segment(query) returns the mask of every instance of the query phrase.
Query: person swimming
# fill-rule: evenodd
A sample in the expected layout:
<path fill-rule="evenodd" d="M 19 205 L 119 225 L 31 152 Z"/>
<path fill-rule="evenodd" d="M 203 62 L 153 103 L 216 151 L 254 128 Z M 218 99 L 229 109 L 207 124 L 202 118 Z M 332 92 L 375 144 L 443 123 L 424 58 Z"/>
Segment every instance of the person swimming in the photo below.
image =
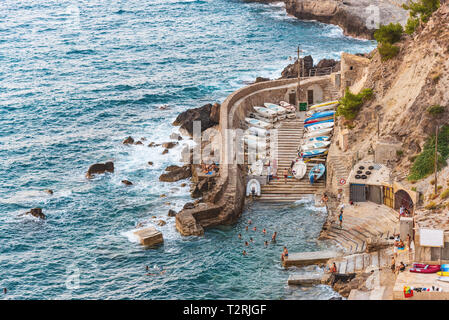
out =
<path fill-rule="evenodd" d="M 258 229 L 255 227 L 254 226 L 253 231 L 256 231 Z"/>
<path fill-rule="evenodd" d="M 250 242 L 253 242 L 253 238 L 251 236 L 250 238 Z"/>
<path fill-rule="evenodd" d="M 247 252 L 244 250 L 243 249 L 242 255 L 245 256 L 247 255 Z"/>
<path fill-rule="evenodd" d="M 265 240 L 264 243 L 265 246 L 268 246 L 268 241 Z"/>
<path fill-rule="evenodd" d="M 242 239 L 242 236 L 239 232 L 238 237 L 240 239 Z"/>
<path fill-rule="evenodd" d="M 246 225 L 245 230 L 248 231 L 248 226 L 247 227 Z"/>
<path fill-rule="evenodd" d="M 248 225 L 251 225 L 252 223 L 251 219 L 248 220 Z"/>
<path fill-rule="evenodd" d="M 266 230 L 265 227 L 262 231 L 264 235 L 266 234 Z"/>
<path fill-rule="evenodd" d="M 245 242 L 245 246 L 249 246 L 249 244 L 246 240 Z"/>
<path fill-rule="evenodd" d="M 275 231 L 272 236 L 272 240 L 270 241 L 275 242 L 276 242 L 277 232 L 278 231 Z"/>

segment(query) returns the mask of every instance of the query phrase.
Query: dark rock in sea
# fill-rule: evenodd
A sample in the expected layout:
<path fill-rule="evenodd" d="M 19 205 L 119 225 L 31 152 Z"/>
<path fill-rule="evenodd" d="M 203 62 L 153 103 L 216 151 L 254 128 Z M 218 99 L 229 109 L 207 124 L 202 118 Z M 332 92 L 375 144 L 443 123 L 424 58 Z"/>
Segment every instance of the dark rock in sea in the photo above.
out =
<path fill-rule="evenodd" d="M 258 83 L 262 82 L 269 81 L 271 80 L 269 78 L 261 77 L 257 77 L 254 83 Z"/>
<path fill-rule="evenodd" d="M 45 220 L 46 218 L 45 213 L 44 215 L 41 208 L 32 208 L 34 209 L 29 209 L 31 210 L 25 213 L 28 214 L 29 214 L 35 217 Z"/>
<path fill-rule="evenodd" d="M 168 216 L 171 217 L 175 217 L 177 212 L 171 209 L 168 211 Z"/>
<path fill-rule="evenodd" d="M 173 123 L 174 126 L 180 126 L 184 130 L 191 136 L 193 136 L 193 125 L 194 121 L 201 121 L 201 131 L 203 131 L 217 124 L 218 124 L 219 115 L 219 111 L 216 109 L 219 109 L 219 104 L 214 105 L 210 104 L 207 104 L 203 106 L 198 108 L 189 109 L 179 114 L 175 121 Z"/>
<path fill-rule="evenodd" d="M 123 143 L 124 144 L 134 144 L 134 139 L 130 136 L 124 140 Z"/>
<path fill-rule="evenodd" d="M 53 195 L 54 192 L 52 191 L 54 190 L 48 189 L 46 190 L 45 191 L 45 192 L 51 195 Z"/>
<path fill-rule="evenodd" d="M 188 184 L 185 183 L 181 183 L 180 187 L 184 187 Z"/>
<path fill-rule="evenodd" d="M 152 166 L 154 163 L 152 161 L 148 161 L 148 165 Z"/>
<path fill-rule="evenodd" d="M 195 206 L 193 203 L 189 202 L 187 202 L 183 207 L 183 209 L 193 209 Z"/>
<path fill-rule="evenodd" d="M 165 171 L 169 171 L 168 172 L 176 170 L 180 168 L 182 168 L 176 165 L 171 165 L 167 167 L 166 167 Z"/>
<path fill-rule="evenodd" d="M 147 138 L 143 137 L 139 140 L 144 141 L 146 141 L 146 139 Z"/>
<path fill-rule="evenodd" d="M 174 147 L 179 143 L 177 142 L 166 142 L 162 144 L 162 147 L 168 149 L 170 149 Z"/>
<path fill-rule="evenodd" d="M 159 220 L 157 223 L 158 226 L 162 226 L 166 225 L 166 222 L 162 220 Z"/>
<path fill-rule="evenodd" d="M 134 144 L 137 145 L 143 145 L 143 142 L 142 141 L 138 141 Z"/>
<path fill-rule="evenodd" d="M 170 151 L 168 149 L 164 149 L 162 153 L 162 154 L 166 154 Z"/>
<path fill-rule="evenodd" d="M 166 197 L 166 194 L 162 194 L 161 193 L 160 198 L 162 198 Z"/>
<path fill-rule="evenodd" d="M 328 300 L 341 300 L 344 298 L 340 297 L 332 297 Z"/>
<path fill-rule="evenodd" d="M 128 185 L 133 185 L 133 183 L 128 180 L 122 180 L 121 182 L 124 184 L 130 186 Z"/>
<path fill-rule="evenodd" d="M 91 165 L 88 170 L 86 174 L 87 179 L 88 178 L 92 178 L 94 174 L 102 174 L 106 172 L 114 173 L 114 166 L 113 162 L 107 162 L 105 163 L 99 163 Z"/>
<path fill-rule="evenodd" d="M 297 78 L 298 76 L 298 61 L 296 60 L 293 64 L 289 64 L 286 68 L 285 67 L 281 74 L 281 78 L 285 79 L 286 78 Z M 308 55 L 310 56 L 305 56 L 304 58 L 300 58 L 301 76 L 304 76 L 309 74 L 309 70 L 313 68 L 314 65 L 312 56 Z"/>
<path fill-rule="evenodd" d="M 164 173 L 159 177 L 159 181 L 168 182 L 173 182 L 189 178 L 192 174 L 190 165 L 185 165 L 185 166 L 173 169 L 173 170 L 166 173 Z"/>

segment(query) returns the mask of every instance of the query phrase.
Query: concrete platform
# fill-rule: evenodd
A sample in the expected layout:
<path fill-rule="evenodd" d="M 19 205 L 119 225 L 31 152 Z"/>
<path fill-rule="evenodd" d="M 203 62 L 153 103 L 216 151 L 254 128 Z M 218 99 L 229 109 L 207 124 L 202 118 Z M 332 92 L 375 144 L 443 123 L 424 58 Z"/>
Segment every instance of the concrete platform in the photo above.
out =
<path fill-rule="evenodd" d="M 289 276 L 288 281 L 287 280 L 288 285 L 310 285 L 317 284 L 321 283 L 322 275 L 316 274 L 294 274 Z"/>
<path fill-rule="evenodd" d="M 153 227 L 148 227 L 134 232 L 135 235 L 139 238 L 140 244 L 144 245 L 145 246 L 152 246 L 163 243 L 163 237 L 161 232 L 157 230 Z"/>
<path fill-rule="evenodd" d="M 328 260 L 338 257 L 340 254 L 334 251 L 318 251 L 316 252 L 309 252 L 293 253 L 289 253 L 288 259 L 284 260 L 282 264 L 284 267 L 297 266 L 311 265 L 316 264 L 322 264 L 327 263 Z"/>
<path fill-rule="evenodd" d="M 449 300 L 449 283 L 447 282 L 438 281 L 437 278 L 439 277 L 436 273 L 432 274 L 412 273 L 408 271 L 400 272 L 396 279 L 396 281 L 393 290 L 393 300 Z M 413 297 L 405 298 L 403 291 L 404 286 L 419 287 L 431 288 L 433 286 L 437 287 L 442 288 L 442 292 L 418 292 L 414 291 Z"/>

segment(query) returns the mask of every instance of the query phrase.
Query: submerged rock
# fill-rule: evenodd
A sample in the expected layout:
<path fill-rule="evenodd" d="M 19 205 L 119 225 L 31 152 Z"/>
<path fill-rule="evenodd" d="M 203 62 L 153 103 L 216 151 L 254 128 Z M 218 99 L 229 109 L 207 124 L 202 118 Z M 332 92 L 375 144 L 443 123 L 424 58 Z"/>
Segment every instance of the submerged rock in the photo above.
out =
<path fill-rule="evenodd" d="M 257 77 L 254 83 L 257 83 L 269 81 L 271 80 L 269 78 L 261 77 Z"/>
<path fill-rule="evenodd" d="M 133 185 L 133 183 L 128 180 L 122 180 L 121 182 L 124 184 L 130 186 L 128 185 Z"/>
<path fill-rule="evenodd" d="M 54 192 L 52 192 L 54 191 L 50 189 L 46 189 L 45 192 L 51 195 L 53 195 Z"/>
<path fill-rule="evenodd" d="M 44 220 L 46 219 L 46 215 L 44 214 L 43 213 L 41 208 L 32 208 L 34 209 L 29 209 L 31 210 L 27 212 L 24 214 L 29 214 L 40 219 Z"/>
<path fill-rule="evenodd" d="M 162 147 L 166 149 L 170 149 L 174 147 L 179 143 L 177 142 L 166 142 L 162 144 Z"/>
<path fill-rule="evenodd" d="M 94 174 L 102 174 L 106 172 L 114 173 L 114 166 L 113 162 L 107 162 L 105 163 L 99 163 L 91 165 L 88 170 L 86 174 L 87 179 L 88 178 L 92 178 Z"/>
<path fill-rule="evenodd" d="M 168 149 L 164 149 L 162 153 L 162 154 L 166 154 L 170 151 Z"/>
<path fill-rule="evenodd" d="M 143 142 L 142 141 L 138 141 L 134 144 L 137 145 L 143 145 Z"/>
<path fill-rule="evenodd" d="M 159 220 L 157 223 L 158 226 L 162 226 L 166 225 L 166 222 L 162 220 Z"/>
<path fill-rule="evenodd" d="M 166 167 L 165 171 L 169 171 L 168 172 L 176 170 L 182 168 L 176 165 L 171 165 L 167 167 Z"/>
<path fill-rule="evenodd" d="M 148 161 L 148 165 L 152 166 L 154 163 L 152 161 Z"/>

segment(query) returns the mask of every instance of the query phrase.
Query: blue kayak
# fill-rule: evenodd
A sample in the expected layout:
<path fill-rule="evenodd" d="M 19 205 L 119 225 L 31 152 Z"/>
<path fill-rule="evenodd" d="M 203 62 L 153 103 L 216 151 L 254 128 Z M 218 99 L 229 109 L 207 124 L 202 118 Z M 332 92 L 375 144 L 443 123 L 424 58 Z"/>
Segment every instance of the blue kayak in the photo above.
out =
<path fill-rule="evenodd" d="M 327 111 L 319 112 L 314 114 L 307 119 L 310 119 L 324 117 L 333 116 L 335 113 L 335 111 L 331 110 L 333 111 Z"/>
<path fill-rule="evenodd" d="M 312 150 L 304 151 L 297 154 L 301 157 L 306 158 L 315 157 L 326 153 L 327 151 L 327 149 L 314 149 Z"/>
<path fill-rule="evenodd" d="M 328 119 L 330 120 L 325 120 L 317 122 L 311 123 L 307 123 L 303 126 L 306 128 L 310 126 L 324 123 L 333 122 L 335 121 L 332 119 Z"/>
<path fill-rule="evenodd" d="M 449 264 L 442 264 L 440 268 L 441 271 L 449 272 Z"/>
<path fill-rule="evenodd" d="M 317 164 L 310 170 L 309 175 L 309 180 L 311 184 L 312 184 L 318 180 L 322 177 L 325 171 L 325 166 L 322 164 Z"/>

